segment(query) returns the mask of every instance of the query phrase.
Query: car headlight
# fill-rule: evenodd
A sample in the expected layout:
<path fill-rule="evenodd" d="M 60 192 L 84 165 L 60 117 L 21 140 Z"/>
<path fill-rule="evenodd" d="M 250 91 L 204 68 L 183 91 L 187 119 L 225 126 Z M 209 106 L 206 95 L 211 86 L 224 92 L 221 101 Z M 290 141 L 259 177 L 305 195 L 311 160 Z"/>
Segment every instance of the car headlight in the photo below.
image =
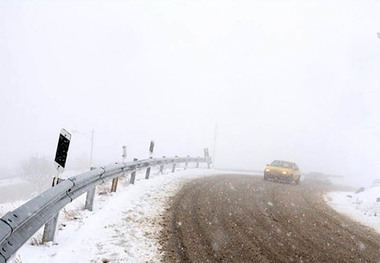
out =
<path fill-rule="evenodd" d="M 281 173 L 285 175 L 288 173 L 284 171 Z"/>
<path fill-rule="evenodd" d="M 265 169 L 265 171 L 270 172 L 270 169 L 266 168 L 268 169 Z"/>

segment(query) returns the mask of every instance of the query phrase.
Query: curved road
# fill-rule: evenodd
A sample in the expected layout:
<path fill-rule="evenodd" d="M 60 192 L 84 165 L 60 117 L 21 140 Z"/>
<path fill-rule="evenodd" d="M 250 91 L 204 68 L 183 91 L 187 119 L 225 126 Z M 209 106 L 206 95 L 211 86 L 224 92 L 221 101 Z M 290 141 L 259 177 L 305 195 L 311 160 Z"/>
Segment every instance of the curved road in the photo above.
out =
<path fill-rule="evenodd" d="M 380 262 L 380 236 L 369 229 L 358 224 L 332 210 L 322 199 L 322 194 L 330 189 L 326 186 L 303 182 L 297 186 L 267 181 L 259 177 L 236 175 L 223 175 L 197 179 L 185 185 L 176 196 L 170 208 L 165 216 L 164 229 L 160 236 L 164 254 L 164 262 Z"/>

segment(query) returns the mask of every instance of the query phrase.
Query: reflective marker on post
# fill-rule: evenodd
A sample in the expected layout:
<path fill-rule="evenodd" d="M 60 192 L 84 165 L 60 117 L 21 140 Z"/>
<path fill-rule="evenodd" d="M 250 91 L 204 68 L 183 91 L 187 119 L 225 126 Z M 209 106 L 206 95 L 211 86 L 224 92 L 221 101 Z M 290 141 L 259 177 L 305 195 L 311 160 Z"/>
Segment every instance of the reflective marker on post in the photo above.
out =
<path fill-rule="evenodd" d="M 67 158 L 69 147 L 70 145 L 71 135 L 67 130 L 63 129 L 61 129 L 58 142 L 55 158 L 55 163 L 57 168 L 58 174 L 53 180 L 52 186 L 54 186 L 58 184 L 59 173 L 62 173 L 64 170 Z"/>
<path fill-rule="evenodd" d="M 154 143 L 153 139 L 150 143 L 149 151 L 150 155 L 149 157 L 152 157 L 155 143 Z"/>
<path fill-rule="evenodd" d="M 69 134 L 65 129 L 62 129 L 60 134 L 55 157 L 55 161 L 58 165 L 64 169 L 66 164 L 67 156 L 69 148 L 71 136 L 70 132 Z"/>
<path fill-rule="evenodd" d="M 150 143 L 149 150 L 149 158 L 152 158 L 153 154 L 154 147 L 154 143 L 153 139 Z M 145 179 L 149 179 L 151 169 L 150 165 L 149 167 L 147 167 L 145 178 Z"/>

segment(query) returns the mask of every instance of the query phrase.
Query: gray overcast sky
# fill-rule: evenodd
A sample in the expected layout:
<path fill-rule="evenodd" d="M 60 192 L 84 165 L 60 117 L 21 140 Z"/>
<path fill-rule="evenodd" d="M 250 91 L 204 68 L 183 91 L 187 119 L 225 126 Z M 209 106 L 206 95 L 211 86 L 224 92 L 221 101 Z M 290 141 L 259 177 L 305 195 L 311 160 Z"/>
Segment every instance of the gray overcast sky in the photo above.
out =
<path fill-rule="evenodd" d="M 60 128 L 78 130 L 89 135 L 91 129 L 95 129 L 95 158 L 98 165 L 120 160 L 121 146 L 127 143 L 130 157 L 145 158 L 150 139 L 156 140 L 156 155 L 201 155 L 203 147 L 213 148 L 214 128 L 218 124 L 216 155 L 216 166 L 262 169 L 274 159 L 295 160 L 303 171 L 317 171 L 347 175 L 358 181 L 379 177 L 380 163 L 380 105 L 380 39 L 375 36 L 380 30 L 380 1 L 132 1 L 0 1 L 0 112 L 1 128 L 0 167 L 12 170 L 24 159 L 35 153 L 53 158 Z M 88 158 L 90 140 L 74 133 L 68 163 L 79 156 Z"/>

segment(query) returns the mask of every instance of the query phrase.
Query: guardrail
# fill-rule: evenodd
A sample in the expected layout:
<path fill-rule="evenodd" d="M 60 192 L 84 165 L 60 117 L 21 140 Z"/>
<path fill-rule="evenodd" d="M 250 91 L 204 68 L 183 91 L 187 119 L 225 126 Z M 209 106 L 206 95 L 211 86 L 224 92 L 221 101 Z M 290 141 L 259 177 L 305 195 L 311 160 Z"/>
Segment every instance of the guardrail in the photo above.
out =
<path fill-rule="evenodd" d="M 8 262 L 21 246 L 38 231 L 41 227 L 57 218 L 59 211 L 76 198 L 87 192 L 86 209 L 89 203 L 93 203 L 93 200 L 87 200 L 94 197 L 95 187 L 105 182 L 131 172 L 131 183 L 134 183 L 136 171 L 147 169 L 145 178 L 149 180 L 150 167 L 160 166 L 160 172 L 162 172 L 164 165 L 172 164 L 172 172 L 175 171 L 176 164 L 185 163 L 185 170 L 188 163 L 196 162 L 198 168 L 200 163 L 207 163 L 209 169 L 210 167 L 211 159 L 205 151 L 205 157 L 188 157 L 182 158 L 178 157 L 170 158 L 154 158 L 124 163 L 117 163 L 107 166 L 98 168 L 61 181 L 55 186 L 47 190 L 16 209 L 5 214 L 0 220 L 0 263 L 4 263 Z M 56 221 L 51 227 L 55 232 L 56 225 Z"/>

